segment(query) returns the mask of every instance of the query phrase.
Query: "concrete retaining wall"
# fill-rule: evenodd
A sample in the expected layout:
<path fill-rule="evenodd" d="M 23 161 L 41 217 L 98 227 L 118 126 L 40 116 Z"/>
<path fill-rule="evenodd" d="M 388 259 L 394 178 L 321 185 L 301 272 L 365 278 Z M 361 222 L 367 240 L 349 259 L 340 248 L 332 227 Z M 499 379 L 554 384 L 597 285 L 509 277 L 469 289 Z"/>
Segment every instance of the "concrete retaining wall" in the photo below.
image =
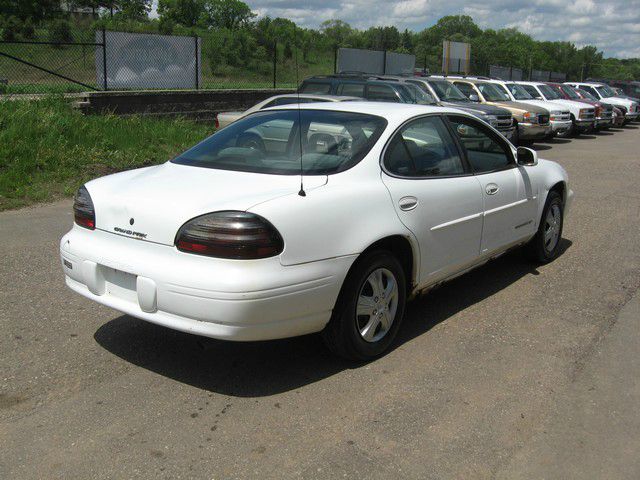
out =
<path fill-rule="evenodd" d="M 76 104 L 86 114 L 99 114 L 110 113 L 118 115 L 135 115 L 133 114 L 164 116 L 185 116 L 198 119 L 209 120 L 217 113 L 225 111 L 244 110 L 273 95 L 295 92 L 291 89 L 239 89 L 237 90 L 196 90 L 174 91 L 121 91 L 87 92 L 82 100 Z"/>

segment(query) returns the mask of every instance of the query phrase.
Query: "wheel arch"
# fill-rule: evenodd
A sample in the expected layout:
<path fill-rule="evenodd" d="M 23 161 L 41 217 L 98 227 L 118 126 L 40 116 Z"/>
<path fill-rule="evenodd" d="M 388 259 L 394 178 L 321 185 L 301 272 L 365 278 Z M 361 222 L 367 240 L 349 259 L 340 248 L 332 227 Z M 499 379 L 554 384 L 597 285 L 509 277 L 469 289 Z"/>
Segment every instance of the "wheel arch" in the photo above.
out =
<path fill-rule="evenodd" d="M 549 188 L 549 192 L 555 191 L 560 194 L 564 205 L 566 202 L 566 198 L 567 192 L 566 183 L 564 180 L 560 180 L 553 185 Z M 547 195 L 548 197 L 548 192 Z M 546 203 L 546 198 L 545 201 Z"/>
<path fill-rule="evenodd" d="M 378 250 L 384 250 L 393 254 L 401 264 L 404 270 L 407 287 L 407 295 L 410 295 L 417 284 L 419 264 L 419 248 L 416 242 L 410 237 L 398 234 L 387 236 L 373 242 L 362 251 L 347 273 L 347 278 L 358 262 L 358 261 L 369 253 Z"/>

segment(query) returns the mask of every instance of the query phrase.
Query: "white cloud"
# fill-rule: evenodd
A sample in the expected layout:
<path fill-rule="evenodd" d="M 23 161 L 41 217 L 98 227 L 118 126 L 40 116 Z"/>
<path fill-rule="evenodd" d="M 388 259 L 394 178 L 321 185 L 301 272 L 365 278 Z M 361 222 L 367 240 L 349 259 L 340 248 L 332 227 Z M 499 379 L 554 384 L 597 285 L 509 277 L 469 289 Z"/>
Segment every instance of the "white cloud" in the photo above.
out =
<path fill-rule="evenodd" d="M 421 30 L 432 25 L 443 15 L 466 14 L 472 16 L 475 22 L 483 28 L 502 28 L 515 27 L 539 40 L 550 40 L 573 41 L 580 45 L 592 44 L 604 51 L 605 56 L 628 57 L 640 57 L 640 0 L 408 0 L 369 1 L 365 0 L 252 0 L 248 0 L 249 7 L 262 15 L 279 16 L 289 18 L 304 26 L 316 28 L 325 20 L 336 18 L 345 21 L 358 28 L 383 25 L 394 25 L 400 29 Z"/>

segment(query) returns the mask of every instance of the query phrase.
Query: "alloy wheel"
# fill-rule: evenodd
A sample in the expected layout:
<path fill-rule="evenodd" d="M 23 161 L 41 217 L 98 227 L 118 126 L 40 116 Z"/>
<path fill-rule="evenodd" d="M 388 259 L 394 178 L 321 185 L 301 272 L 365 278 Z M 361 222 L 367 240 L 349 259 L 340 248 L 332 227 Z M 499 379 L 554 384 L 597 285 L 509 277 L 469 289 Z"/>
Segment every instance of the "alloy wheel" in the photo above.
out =
<path fill-rule="evenodd" d="M 552 252 L 557 246 L 560 236 L 562 221 L 560 208 L 556 202 L 550 206 L 545 219 L 544 234 L 544 247 L 547 252 Z"/>
<path fill-rule="evenodd" d="M 370 273 L 360 289 L 356 310 L 356 325 L 363 340 L 372 343 L 381 340 L 389 331 L 395 319 L 398 305 L 398 296 L 399 292 L 397 280 L 391 271 L 385 268 L 379 268 Z"/>

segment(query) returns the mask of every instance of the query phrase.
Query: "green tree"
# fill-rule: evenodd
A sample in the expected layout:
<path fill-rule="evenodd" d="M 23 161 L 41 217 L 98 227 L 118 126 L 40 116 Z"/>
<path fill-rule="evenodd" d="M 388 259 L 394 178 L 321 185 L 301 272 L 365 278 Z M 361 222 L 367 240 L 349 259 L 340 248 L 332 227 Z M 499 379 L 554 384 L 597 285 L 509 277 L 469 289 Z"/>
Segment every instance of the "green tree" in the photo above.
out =
<path fill-rule="evenodd" d="M 408 52 L 412 51 L 414 47 L 413 36 L 410 31 L 406 28 L 402 34 L 400 44 L 401 42 L 401 47 L 404 49 Z"/>
<path fill-rule="evenodd" d="M 345 46 L 348 38 L 355 32 L 349 24 L 340 20 L 326 20 L 320 26 L 320 30 L 334 46 Z"/>
<path fill-rule="evenodd" d="M 57 15 L 61 12 L 61 4 L 60 0 L 0 0 L 0 14 L 7 17 L 14 16 L 23 21 L 30 18 L 36 23 L 44 19 L 53 17 Z"/>
<path fill-rule="evenodd" d="M 177 24 L 189 27 L 193 27 L 197 25 L 199 20 L 203 15 L 205 11 L 204 4 L 204 0 L 158 0 L 158 13 L 161 20 L 166 21 L 171 21 Z"/>
<path fill-rule="evenodd" d="M 122 17 L 134 20 L 143 20 L 148 18 L 148 14 L 151 9 L 152 0 L 119 0 L 119 13 Z"/>
<path fill-rule="evenodd" d="M 207 27 L 222 28 L 226 28 L 231 30 L 235 30 L 242 27 L 247 26 L 256 15 L 253 13 L 248 5 L 240 0 L 204 0 L 204 8 L 203 21 Z"/>

